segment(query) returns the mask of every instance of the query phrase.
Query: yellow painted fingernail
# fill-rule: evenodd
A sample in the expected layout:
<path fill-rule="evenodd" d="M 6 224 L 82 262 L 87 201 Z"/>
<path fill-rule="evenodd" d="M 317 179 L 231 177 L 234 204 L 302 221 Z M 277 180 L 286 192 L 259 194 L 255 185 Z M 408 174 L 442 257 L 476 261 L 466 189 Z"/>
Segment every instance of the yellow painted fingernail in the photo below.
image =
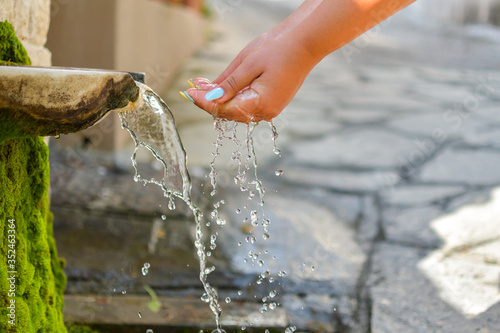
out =
<path fill-rule="evenodd" d="M 185 98 L 187 100 L 193 103 L 195 103 L 195 102 L 189 95 L 186 91 L 183 92 L 181 91 L 179 92 L 181 96 Z"/>
<path fill-rule="evenodd" d="M 193 82 L 191 79 L 189 80 L 187 80 L 188 85 L 192 88 L 198 88 Z"/>

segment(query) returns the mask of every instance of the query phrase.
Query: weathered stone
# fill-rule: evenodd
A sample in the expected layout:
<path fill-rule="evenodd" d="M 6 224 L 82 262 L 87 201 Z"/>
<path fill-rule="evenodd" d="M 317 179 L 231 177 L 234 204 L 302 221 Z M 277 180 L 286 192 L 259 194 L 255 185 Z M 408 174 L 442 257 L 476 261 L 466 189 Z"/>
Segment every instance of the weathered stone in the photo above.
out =
<path fill-rule="evenodd" d="M 219 232 L 221 244 L 225 253 L 231 253 L 232 270 L 239 272 L 260 274 L 263 270 L 268 269 L 275 275 L 280 269 L 286 271 L 288 279 L 300 281 L 314 280 L 328 282 L 338 294 L 352 294 L 365 257 L 355 240 L 355 234 L 337 217 L 322 206 L 308 201 L 282 197 L 273 193 L 268 193 L 265 198 L 266 206 L 266 216 L 271 222 L 268 228 L 270 236 L 269 240 L 264 240 L 262 226 L 253 227 L 247 222 L 242 222 L 246 216 L 250 221 L 249 211 L 253 208 L 244 209 L 243 206 L 251 204 L 244 195 L 240 200 L 238 195 L 226 191 L 227 206 L 223 206 L 230 222 Z M 262 267 L 256 264 L 256 260 L 249 259 L 245 264 L 244 259 L 249 257 L 248 252 L 261 253 L 258 258 L 264 260 L 266 266 Z M 254 244 L 245 241 L 245 236 L 257 236 Z M 235 213 L 236 206 L 244 212 L 240 214 Z M 238 241 L 242 242 L 242 246 L 237 246 Z M 261 216 L 260 208 L 256 212 Z M 244 234 L 244 229 L 251 234 Z M 300 246 L 295 242 L 300 239 Z M 225 207 L 231 208 L 228 212 Z"/>
<path fill-rule="evenodd" d="M 334 121 L 325 122 L 324 120 L 320 119 L 304 119 L 303 121 L 297 122 L 289 122 L 283 129 L 282 133 L 285 132 L 289 136 L 293 138 L 312 138 L 325 135 L 331 134 L 336 132 L 340 127 L 340 125 Z"/>
<path fill-rule="evenodd" d="M 295 144 L 293 148 L 293 157 L 298 163 L 309 165 L 326 167 L 339 166 L 347 166 L 355 168 L 388 168 L 398 166 L 401 162 L 401 156 L 412 150 L 415 146 L 412 140 L 384 130 L 368 128 L 366 129 L 356 129 L 345 133 L 341 133 L 324 138 Z"/>
<path fill-rule="evenodd" d="M 500 148 L 500 131 L 497 127 L 493 129 L 483 129 L 476 132 L 468 133 L 465 134 L 464 139 L 465 143 L 472 146 L 479 146 L 491 148 Z"/>
<path fill-rule="evenodd" d="M 434 150 L 447 140 L 458 137 L 466 133 L 475 131 L 481 124 L 474 120 L 468 117 L 464 117 L 450 109 L 445 109 L 437 113 L 429 114 L 407 115 L 389 122 L 389 126 L 414 136 L 415 150 L 418 146 L 418 141 L 423 146 L 430 150 L 432 145 Z M 417 136 L 425 136 L 427 139 L 422 139 Z"/>
<path fill-rule="evenodd" d="M 393 205 L 415 206 L 426 205 L 448 198 L 456 196 L 464 192 L 465 188 L 458 186 L 400 186 L 381 191 L 381 197 L 384 204 Z"/>
<path fill-rule="evenodd" d="M 375 198 L 371 196 L 365 196 L 362 201 L 362 212 L 358 222 L 357 233 L 357 238 L 360 244 L 366 252 L 370 252 L 372 243 L 381 231 L 382 226 L 379 225 L 380 221 L 380 216 L 379 210 L 377 207 L 377 203 Z"/>
<path fill-rule="evenodd" d="M 441 209 L 431 206 L 412 208 L 405 209 L 389 208 L 383 210 L 383 224 L 386 238 L 390 240 L 416 246 L 429 246 L 433 247 L 441 245 L 441 240 L 430 227 L 431 223 L 437 218 L 443 214 Z"/>
<path fill-rule="evenodd" d="M 474 185 L 488 185 L 500 182 L 500 174 L 498 171 L 498 165 L 500 165 L 500 153 L 496 151 L 486 150 L 467 150 L 449 149 L 441 153 L 434 159 L 426 164 L 421 170 L 420 180 L 424 182 L 445 183 L 450 183 Z"/>
<path fill-rule="evenodd" d="M 74 295 L 67 295 L 65 299 L 65 317 L 67 321 L 97 325 L 105 329 L 107 325 L 125 325 L 129 327 L 146 328 L 165 329 L 169 331 L 184 331 L 189 328 L 196 330 L 203 328 L 211 328 L 215 326 L 214 316 L 206 304 L 197 298 L 193 299 L 182 297 L 158 297 L 157 299 L 160 304 L 159 310 L 155 313 L 147 306 L 152 297 L 133 295 L 120 296 L 112 295 L 88 295 L 84 296 Z M 224 315 L 222 319 L 222 326 L 234 327 L 250 326 L 260 328 L 284 328 L 289 324 L 284 310 L 280 308 L 264 313 L 260 313 L 261 304 L 236 302 L 228 304 L 222 304 Z"/>
<path fill-rule="evenodd" d="M 371 300 L 373 305 L 372 312 L 371 331 L 379 333 L 386 332 L 472 332 L 492 332 L 500 329 L 500 323 L 493 318 L 498 318 L 500 308 L 493 306 L 479 316 L 469 317 L 458 311 L 444 302 L 441 297 L 442 287 L 435 287 L 420 270 L 419 266 L 427 252 L 416 249 L 394 245 L 380 244 L 375 254 L 370 282 L 372 285 L 370 289 Z"/>
<path fill-rule="evenodd" d="M 317 169 L 309 167 L 293 166 L 286 166 L 281 177 L 288 181 L 296 184 L 321 187 L 322 188 L 353 192 L 370 192 L 389 187 L 393 185 L 392 182 L 396 174 L 389 171 L 376 171 L 354 172 L 338 170 L 331 170 Z"/>

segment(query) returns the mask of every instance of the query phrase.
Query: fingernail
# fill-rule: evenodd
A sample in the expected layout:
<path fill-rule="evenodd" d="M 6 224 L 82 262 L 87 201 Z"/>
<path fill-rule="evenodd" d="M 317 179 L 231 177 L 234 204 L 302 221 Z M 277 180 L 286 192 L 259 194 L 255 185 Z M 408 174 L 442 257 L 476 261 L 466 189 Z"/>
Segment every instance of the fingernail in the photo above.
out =
<path fill-rule="evenodd" d="M 189 80 L 187 80 L 188 85 L 192 88 L 198 88 L 193 82 L 190 78 Z"/>
<path fill-rule="evenodd" d="M 211 101 L 219 98 L 223 96 L 224 95 L 224 91 L 221 87 L 217 87 L 209 92 L 205 95 L 205 99 L 208 101 Z"/>
<path fill-rule="evenodd" d="M 179 92 L 181 96 L 182 96 L 187 100 L 193 103 L 195 103 L 195 102 L 186 91 L 182 92 Z"/>

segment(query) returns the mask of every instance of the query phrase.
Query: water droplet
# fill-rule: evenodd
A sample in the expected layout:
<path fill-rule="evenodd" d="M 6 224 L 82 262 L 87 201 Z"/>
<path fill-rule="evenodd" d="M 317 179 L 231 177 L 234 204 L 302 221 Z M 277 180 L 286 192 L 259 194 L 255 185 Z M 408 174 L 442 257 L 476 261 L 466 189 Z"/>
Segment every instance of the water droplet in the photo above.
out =
<path fill-rule="evenodd" d="M 210 274 L 211 273 L 215 270 L 215 266 L 211 266 L 211 267 L 206 268 L 205 271 L 204 271 L 206 275 Z"/>
<path fill-rule="evenodd" d="M 278 274 L 278 276 L 282 277 L 286 276 L 287 272 L 286 274 L 286 271 L 279 271 Z"/>
<path fill-rule="evenodd" d="M 225 301 L 226 303 L 230 303 L 231 302 L 231 298 L 230 297 L 226 297 Z"/>
<path fill-rule="evenodd" d="M 169 200 L 168 207 L 169 210 L 174 210 L 176 209 L 175 200 L 174 202 L 174 197 L 171 196 Z"/>
<path fill-rule="evenodd" d="M 142 318 L 142 314 L 143 313 L 139 312 L 138 313 L 139 318 Z"/>
<path fill-rule="evenodd" d="M 267 304 L 263 304 L 260 310 L 261 313 L 263 313 L 267 311 L 268 310 L 268 306 Z"/>
<path fill-rule="evenodd" d="M 204 292 L 200 298 L 202 301 L 207 303 L 211 301 L 210 300 L 209 296 L 205 293 Z"/>
<path fill-rule="evenodd" d="M 146 262 L 145 264 L 144 262 L 144 267 L 148 269 L 150 268 L 150 263 Z"/>
<path fill-rule="evenodd" d="M 269 304 L 269 309 L 274 310 L 276 309 L 277 305 L 275 302 L 273 302 Z"/>
<path fill-rule="evenodd" d="M 269 226 L 271 222 L 269 219 L 265 218 L 262 220 L 262 225 L 265 227 Z"/>
<path fill-rule="evenodd" d="M 241 209 L 237 208 L 239 209 L 236 209 L 236 214 L 240 214 L 241 213 Z"/>
<path fill-rule="evenodd" d="M 60 139 L 61 135 L 62 134 L 55 134 L 57 135 L 53 138 L 57 139 Z"/>
<path fill-rule="evenodd" d="M 276 290 L 272 290 L 271 292 L 270 290 L 269 296 L 270 298 L 274 298 L 277 294 Z"/>
<path fill-rule="evenodd" d="M 242 295 L 242 291 L 241 290 L 237 292 L 239 296 L 240 295 L 241 296 Z"/>
<path fill-rule="evenodd" d="M 243 331 L 246 330 L 246 326 L 241 326 L 241 330 Z"/>
<path fill-rule="evenodd" d="M 164 220 L 166 220 L 167 216 L 166 218 L 166 215 L 161 215 L 161 219 Z"/>
<path fill-rule="evenodd" d="M 258 262 L 259 266 L 263 266 L 264 265 L 264 261 L 262 260 L 258 260 Z"/>
<path fill-rule="evenodd" d="M 271 277 L 268 279 L 269 283 L 273 283 L 274 282 L 274 278 L 272 277 Z"/>
<path fill-rule="evenodd" d="M 155 332 L 151 329 L 147 329 L 146 332 L 147 333 L 153 333 Z"/>
<path fill-rule="evenodd" d="M 237 245 L 240 246 L 242 245 L 242 242 L 240 240 Z"/>
<path fill-rule="evenodd" d="M 128 292 L 125 290 L 123 290 L 122 293 L 124 295 Z"/>
<path fill-rule="evenodd" d="M 279 169 L 275 171 L 275 175 L 277 176 L 281 176 L 283 174 L 283 170 Z"/>
<path fill-rule="evenodd" d="M 263 239 L 266 240 L 268 240 L 270 237 L 269 233 L 264 233 L 263 235 Z"/>
<path fill-rule="evenodd" d="M 142 270 L 142 275 L 145 276 L 147 275 L 149 271 L 148 268 L 144 267 L 142 267 L 142 268 L 141 272 Z"/>
<path fill-rule="evenodd" d="M 281 156 L 281 150 L 277 148 L 274 148 L 273 150 L 274 154 L 279 155 L 277 156 Z"/>
<path fill-rule="evenodd" d="M 314 271 L 315 270 L 315 266 L 311 266 L 311 270 Z"/>

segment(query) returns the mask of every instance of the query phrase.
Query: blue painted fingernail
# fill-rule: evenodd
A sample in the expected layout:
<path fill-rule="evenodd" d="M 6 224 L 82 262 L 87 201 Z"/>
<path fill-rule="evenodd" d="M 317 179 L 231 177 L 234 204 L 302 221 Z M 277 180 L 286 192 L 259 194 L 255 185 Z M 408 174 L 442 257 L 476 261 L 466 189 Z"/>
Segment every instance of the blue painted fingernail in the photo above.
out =
<path fill-rule="evenodd" d="M 208 101 L 211 101 L 219 98 L 223 96 L 224 95 L 224 91 L 221 87 L 217 87 L 209 92 L 205 95 L 205 99 Z"/>
<path fill-rule="evenodd" d="M 184 92 L 179 92 L 181 95 L 182 96 L 187 100 L 191 101 L 191 102 L 195 103 L 195 102 L 187 92 L 188 91 L 182 91 Z"/>

